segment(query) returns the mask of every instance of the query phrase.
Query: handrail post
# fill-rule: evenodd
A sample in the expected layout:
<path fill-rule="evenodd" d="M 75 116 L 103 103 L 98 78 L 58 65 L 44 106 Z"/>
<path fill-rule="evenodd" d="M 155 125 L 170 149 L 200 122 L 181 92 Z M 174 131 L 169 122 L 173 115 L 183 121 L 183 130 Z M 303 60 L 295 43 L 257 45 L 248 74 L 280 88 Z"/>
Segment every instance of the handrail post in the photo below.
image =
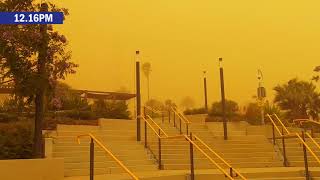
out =
<path fill-rule="evenodd" d="M 190 168 L 191 172 L 190 177 L 191 180 L 194 180 L 194 158 L 193 154 L 194 156 L 193 151 L 193 145 L 190 141 Z M 190 133 L 190 138 L 192 141 L 192 133 Z"/>
<path fill-rule="evenodd" d="M 275 132 L 275 127 L 273 123 L 272 125 L 272 129 L 273 141 L 273 145 L 277 144 L 276 143 Z"/>
<path fill-rule="evenodd" d="M 164 112 L 162 110 L 162 123 L 164 123 Z"/>
<path fill-rule="evenodd" d="M 147 125 L 146 121 L 144 121 L 144 125 L 145 135 L 145 148 L 147 148 Z"/>
<path fill-rule="evenodd" d="M 233 169 L 234 168 L 230 167 L 230 175 L 233 179 Z"/>
<path fill-rule="evenodd" d="M 144 117 L 146 117 L 146 105 L 145 107 L 144 105 L 143 110 Z"/>
<path fill-rule="evenodd" d="M 176 127 L 175 116 L 176 116 L 174 112 L 173 113 L 173 117 L 174 127 Z"/>
<path fill-rule="evenodd" d="M 90 180 L 94 180 L 94 142 L 92 138 L 91 137 L 90 148 Z"/>
<path fill-rule="evenodd" d="M 162 157 L 161 148 L 161 140 L 160 136 L 161 132 L 159 128 L 158 146 L 158 151 L 159 155 L 158 153 L 159 158 L 158 162 L 159 161 L 158 165 L 159 164 L 158 168 L 160 169 L 158 170 L 162 170 L 162 159 L 161 155 Z"/>
<path fill-rule="evenodd" d="M 283 150 L 282 148 L 283 151 L 284 165 L 286 168 L 288 164 L 287 162 L 286 151 L 285 141 L 284 130 L 282 126 L 282 135 L 281 133 L 282 140 Z"/>
<path fill-rule="evenodd" d="M 170 123 L 170 108 L 168 111 L 168 115 L 169 125 Z"/>
<path fill-rule="evenodd" d="M 179 124 L 180 134 L 182 134 L 181 119 L 179 116 Z"/>
<path fill-rule="evenodd" d="M 186 130 L 187 136 L 189 133 L 189 126 L 187 122 L 186 124 Z"/>
<path fill-rule="evenodd" d="M 310 178 L 308 167 L 308 161 L 307 152 L 305 144 L 303 144 L 304 161 L 305 167 L 305 172 L 306 180 L 309 180 Z M 302 131 L 302 138 L 305 143 L 305 133 L 306 132 Z"/>

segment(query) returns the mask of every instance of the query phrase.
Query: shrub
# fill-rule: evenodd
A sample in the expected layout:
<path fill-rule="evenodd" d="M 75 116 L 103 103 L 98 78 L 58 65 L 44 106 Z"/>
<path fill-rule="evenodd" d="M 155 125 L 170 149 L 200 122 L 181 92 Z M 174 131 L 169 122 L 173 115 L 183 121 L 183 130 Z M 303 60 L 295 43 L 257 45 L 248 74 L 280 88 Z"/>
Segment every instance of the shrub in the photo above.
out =
<path fill-rule="evenodd" d="M 0 123 L 0 159 L 23 159 L 32 158 L 32 138 L 33 130 L 31 121 L 18 121 L 20 122 L 6 123 Z"/>
<path fill-rule="evenodd" d="M 238 104 L 234 101 L 230 100 L 226 100 L 226 107 L 225 111 L 227 119 L 228 118 L 230 118 L 236 115 L 238 110 L 239 110 Z M 212 105 L 211 109 L 209 111 L 209 116 L 222 116 L 222 107 L 221 102 L 214 102 Z"/>
<path fill-rule="evenodd" d="M 202 114 L 206 114 L 207 112 L 208 111 L 204 108 L 195 108 L 193 109 L 186 109 L 184 112 L 185 115 Z"/>
<path fill-rule="evenodd" d="M 6 123 L 16 121 L 18 120 L 18 116 L 16 114 L 10 113 L 11 114 L 7 113 L 0 113 L 0 123 Z"/>

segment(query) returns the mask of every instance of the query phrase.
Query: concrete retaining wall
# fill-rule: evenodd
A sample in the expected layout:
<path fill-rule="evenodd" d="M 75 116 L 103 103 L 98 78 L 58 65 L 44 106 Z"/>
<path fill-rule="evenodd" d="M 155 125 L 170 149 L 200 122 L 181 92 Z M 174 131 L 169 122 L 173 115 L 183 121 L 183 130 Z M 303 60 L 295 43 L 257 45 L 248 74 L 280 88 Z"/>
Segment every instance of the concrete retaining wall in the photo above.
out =
<path fill-rule="evenodd" d="M 63 159 L 30 159 L 26 160 L 0 160 L 0 179 L 3 180 L 63 180 L 64 176 L 64 163 Z"/>

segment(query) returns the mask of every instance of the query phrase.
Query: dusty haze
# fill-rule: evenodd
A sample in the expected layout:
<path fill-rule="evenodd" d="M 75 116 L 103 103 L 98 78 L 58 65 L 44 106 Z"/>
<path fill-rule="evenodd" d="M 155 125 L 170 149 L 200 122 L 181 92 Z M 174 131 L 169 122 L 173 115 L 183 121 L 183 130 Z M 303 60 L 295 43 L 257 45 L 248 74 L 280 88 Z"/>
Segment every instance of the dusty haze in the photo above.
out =
<path fill-rule="evenodd" d="M 224 61 L 226 84 L 226 98 L 235 100 L 242 104 L 251 100 L 256 93 L 257 83 L 257 69 L 261 67 L 265 78 L 265 85 L 270 96 L 275 85 L 296 77 L 307 80 L 311 79 L 314 67 L 320 64 L 319 58 L 320 26 L 320 1 L 312 0 L 303 2 L 294 0 L 268 1 L 245 0 L 239 1 L 224 1 L 202 0 L 198 1 L 184 0 L 161 0 L 157 1 L 143 0 L 95 0 L 87 1 L 65 0 L 57 3 L 70 9 L 70 15 L 64 25 L 59 27 L 69 39 L 73 54 L 73 60 L 80 64 L 77 74 L 68 77 L 67 82 L 75 88 L 110 91 L 118 90 L 122 85 L 133 92 L 134 86 L 134 56 L 135 50 L 141 50 L 143 61 L 148 61 L 152 64 L 151 83 L 151 97 L 159 99 L 171 98 L 179 103 L 184 96 L 191 96 L 195 99 L 198 106 L 203 105 L 203 91 L 202 70 L 208 70 L 208 97 L 210 102 L 220 99 L 218 63 L 218 57 L 223 57 Z M 143 97 L 146 98 L 146 84 L 143 75 Z"/>

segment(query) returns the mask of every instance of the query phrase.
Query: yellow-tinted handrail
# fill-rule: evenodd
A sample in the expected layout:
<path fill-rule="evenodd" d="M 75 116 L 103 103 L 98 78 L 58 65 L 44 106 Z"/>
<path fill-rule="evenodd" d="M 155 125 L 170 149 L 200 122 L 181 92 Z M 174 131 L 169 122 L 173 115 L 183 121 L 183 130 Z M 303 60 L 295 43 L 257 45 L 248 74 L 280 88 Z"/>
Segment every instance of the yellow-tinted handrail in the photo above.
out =
<path fill-rule="evenodd" d="M 146 116 L 150 119 L 152 123 L 156 125 L 159 130 L 160 128 L 161 133 L 162 132 L 167 138 L 168 136 L 164 130 L 152 119 L 149 115 Z"/>
<path fill-rule="evenodd" d="M 77 140 L 79 145 L 80 143 L 80 138 L 83 137 L 89 137 L 99 145 L 109 156 L 111 156 L 114 161 L 116 161 L 117 164 L 130 175 L 133 179 L 138 180 L 140 179 L 131 171 L 116 157 L 115 156 L 112 152 L 105 147 L 97 138 L 90 133 L 87 134 L 85 134 L 77 136 Z"/>
<path fill-rule="evenodd" d="M 269 118 L 271 122 L 276 129 L 279 134 L 279 135 L 283 136 L 281 131 L 279 129 L 276 124 L 272 118 L 268 113 L 267 115 Z"/>
<path fill-rule="evenodd" d="M 234 180 L 234 178 L 229 175 L 220 165 L 216 162 L 206 153 L 195 143 L 186 135 L 179 135 L 175 136 L 171 136 L 163 138 L 161 139 L 172 139 L 185 138 L 185 140 L 189 142 L 197 149 L 212 163 L 227 177 L 231 180 Z"/>
<path fill-rule="evenodd" d="M 143 106 L 147 109 L 148 109 L 153 112 L 157 114 L 160 114 L 161 116 L 162 113 L 163 112 L 152 108 L 148 106 Z"/>
<path fill-rule="evenodd" d="M 272 114 L 275 116 L 279 123 L 280 123 L 287 133 L 287 134 L 291 134 L 290 133 L 289 131 L 280 119 L 276 114 Z"/>
<path fill-rule="evenodd" d="M 311 149 L 308 144 L 304 141 L 298 133 L 296 133 L 296 135 L 299 139 L 305 146 L 312 155 L 317 161 L 320 165 L 320 160 L 317 156 Z"/>
<path fill-rule="evenodd" d="M 319 150 L 320 150 L 320 146 L 309 133 L 307 133 L 305 134 L 309 137 L 307 138 L 310 138 L 315 145 L 316 145 Z"/>
<path fill-rule="evenodd" d="M 172 111 L 176 114 L 187 124 L 191 124 L 191 123 L 180 111 L 175 108 L 171 107 Z"/>
<path fill-rule="evenodd" d="M 196 139 L 194 140 L 197 140 L 203 145 L 212 153 L 220 160 L 226 165 L 230 168 L 234 169 L 233 170 L 241 179 L 246 180 L 246 179 L 239 171 L 235 169 L 227 162 L 217 153 L 211 148 L 203 141 L 197 136 L 195 135 L 192 136 Z"/>
<path fill-rule="evenodd" d="M 161 135 L 160 137 L 159 132 L 154 129 L 152 125 L 148 122 L 144 116 L 141 116 L 142 118 L 146 123 L 153 131 L 157 136 L 159 138 L 161 138 Z M 160 131 L 161 131 L 161 130 L 160 129 Z"/>
<path fill-rule="evenodd" d="M 302 144 L 304 144 L 307 149 L 320 165 L 320 159 L 318 157 L 312 150 L 309 146 L 298 133 L 293 134 L 297 137 L 298 137 L 298 138 Z M 290 133 L 290 131 L 286 128 L 282 122 L 276 114 L 273 115 L 277 118 L 277 119 L 281 125 L 286 131 L 288 134 L 286 135 L 292 135 L 292 133 Z M 271 121 L 273 121 L 269 114 L 268 115 Z M 315 142 L 313 138 L 310 136 L 312 140 L 313 141 Z M 307 136 L 309 136 L 308 132 L 307 134 L 306 132 Z M 284 136 L 283 134 L 282 136 Z"/>

